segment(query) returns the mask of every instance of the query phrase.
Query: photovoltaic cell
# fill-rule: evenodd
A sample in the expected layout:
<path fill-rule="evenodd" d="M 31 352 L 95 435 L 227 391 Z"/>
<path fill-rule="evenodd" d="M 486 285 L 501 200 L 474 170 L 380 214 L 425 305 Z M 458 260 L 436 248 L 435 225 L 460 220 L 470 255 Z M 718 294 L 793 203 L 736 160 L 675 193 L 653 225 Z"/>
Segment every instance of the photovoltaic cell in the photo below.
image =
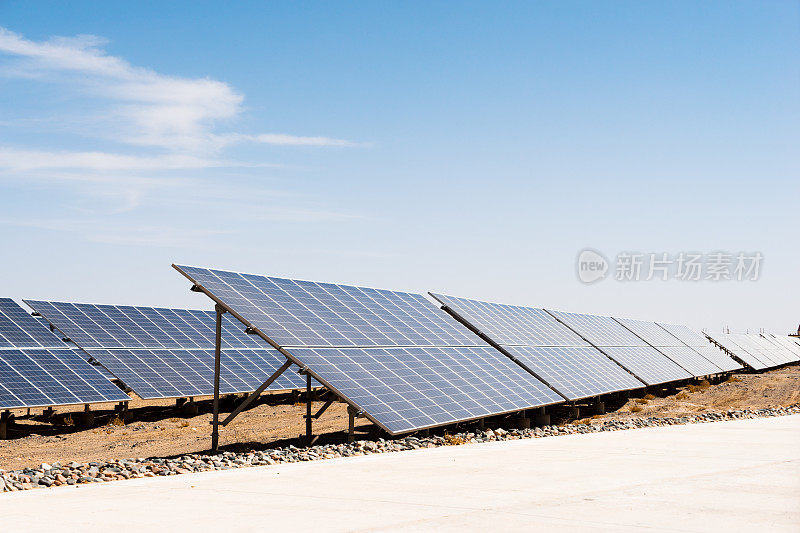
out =
<path fill-rule="evenodd" d="M 727 372 L 742 369 L 742 365 L 737 362 L 711 343 L 706 336 L 684 325 L 676 324 L 658 323 L 658 325 L 677 338 L 682 342 L 696 351 L 712 362 L 722 370 Z"/>
<path fill-rule="evenodd" d="M 297 363 L 306 367 L 313 376 L 363 412 L 374 422 L 390 433 L 394 434 L 556 403 L 564 400 L 525 370 L 450 318 L 419 294 L 269 277 L 192 267 L 174 266 L 181 273 L 259 334 L 286 349 Z"/>
<path fill-rule="evenodd" d="M 729 334 L 730 339 L 735 343 L 752 354 L 757 356 L 768 368 L 778 366 L 781 364 L 780 358 L 776 357 L 772 352 L 771 348 L 763 345 L 760 341 L 760 336 L 747 334 Z"/>
<path fill-rule="evenodd" d="M 619 365 L 555 319 L 543 309 L 486 302 L 431 293 L 433 297 L 441 303 L 448 312 L 482 334 L 502 350 L 569 400 L 581 399 L 617 391 L 641 388 L 644 384 Z"/>
<path fill-rule="evenodd" d="M 630 319 L 615 318 L 615 320 L 662 353 L 694 376 L 699 377 L 723 372 L 722 369 L 699 353 L 688 346 L 654 322 Z"/>
<path fill-rule="evenodd" d="M 213 391 L 213 376 L 216 312 L 210 311 L 39 301 L 26 302 L 66 336 L 143 398 L 147 399 L 211 395 Z M 238 321 L 226 314 L 223 322 L 220 392 L 226 394 L 251 392 L 257 388 L 285 362 L 285 357 L 262 340 L 246 334 Z M 270 385 L 269 390 L 301 389 L 305 386 L 304 379 L 292 371 L 286 371 Z"/>
<path fill-rule="evenodd" d="M 752 353 L 748 350 L 740 346 L 733 340 L 729 334 L 718 333 L 706 334 L 715 342 L 733 355 L 755 370 L 762 370 L 772 366 L 772 363 L 767 363 L 763 361 L 757 352 Z"/>
<path fill-rule="evenodd" d="M 785 349 L 792 354 L 791 361 L 800 361 L 800 345 L 791 337 L 782 335 L 766 334 L 767 338 Z"/>
<path fill-rule="evenodd" d="M 765 335 L 757 334 L 748 334 L 746 336 L 749 342 L 758 347 L 762 352 L 766 353 L 776 366 L 778 366 L 796 361 L 795 360 L 794 354 L 783 347 L 768 339 Z"/>
<path fill-rule="evenodd" d="M 427 347 L 397 348 L 295 348 L 291 352 L 320 375 L 330 387 L 349 399 L 380 422 L 390 432 L 395 434 L 462 421 L 526 409 L 534 406 L 550 404 L 561 399 L 526 371 L 491 347 Z"/>
<path fill-rule="evenodd" d="M 0 409 L 27 407 L 40 407 L 89 403 L 127 401 L 131 399 L 85 360 L 79 351 L 67 345 L 11 299 L 1 298 L 0 303 Z"/>
<path fill-rule="evenodd" d="M 692 378 L 692 374 L 658 351 L 612 318 L 603 316 L 553 311 L 549 311 L 552 315 L 617 362 L 629 370 L 647 385 L 652 385 Z"/>

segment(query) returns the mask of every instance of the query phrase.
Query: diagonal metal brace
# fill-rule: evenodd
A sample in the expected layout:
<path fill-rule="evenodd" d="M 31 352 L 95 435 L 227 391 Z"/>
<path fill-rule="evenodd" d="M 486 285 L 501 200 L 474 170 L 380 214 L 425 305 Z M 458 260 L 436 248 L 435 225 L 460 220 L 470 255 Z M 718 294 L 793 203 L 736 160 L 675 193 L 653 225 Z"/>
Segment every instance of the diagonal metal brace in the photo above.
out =
<path fill-rule="evenodd" d="M 235 410 L 230 413 L 226 419 L 222 421 L 221 425 L 226 426 L 230 422 L 251 403 L 271 384 L 286 370 L 293 364 L 292 361 L 287 359 L 287 361 L 273 374 L 257 389 L 240 404 Z"/>
<path fill-rule="evenodd" d="M 316 414 L 312 415 L 312 418 L 317 419 L 319 419 L 322 414 L 335 402 L 336 402 L 337 398 L 333 396 L 333 398 L 328 399 L 324 405 L 318 410 Z M 305 419 L 305 414 L 304 417 Z"/>

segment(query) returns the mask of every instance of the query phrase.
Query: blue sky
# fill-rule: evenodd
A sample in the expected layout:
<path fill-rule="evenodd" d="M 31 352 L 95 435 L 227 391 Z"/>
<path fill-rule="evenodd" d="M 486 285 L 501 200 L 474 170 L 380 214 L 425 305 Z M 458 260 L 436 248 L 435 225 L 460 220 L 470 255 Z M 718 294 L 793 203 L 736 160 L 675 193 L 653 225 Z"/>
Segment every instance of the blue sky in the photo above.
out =
<path fill-rule="evenodd" d="M 716 330 L 723 326 L 788 332 L 800 322 L 798 291 L 800 203 L 800 3 L 787 2 L 708 2 L 330 3 L 171 3 L 1 2 L 0 9 L 0 237 L 3 253 L 1 294 L 13 297 L 196 307 L 208 306 L 169 266 L 173 262 L 284 276 L 455 295 L 552 308 L 678 322 Z M 605 281 L 585 286 L 576 279 L 575 258 L 587 246 L 613 257 L 620 252 L 759 251 L 765 256 L 760 280 L 753 282 Z"/>

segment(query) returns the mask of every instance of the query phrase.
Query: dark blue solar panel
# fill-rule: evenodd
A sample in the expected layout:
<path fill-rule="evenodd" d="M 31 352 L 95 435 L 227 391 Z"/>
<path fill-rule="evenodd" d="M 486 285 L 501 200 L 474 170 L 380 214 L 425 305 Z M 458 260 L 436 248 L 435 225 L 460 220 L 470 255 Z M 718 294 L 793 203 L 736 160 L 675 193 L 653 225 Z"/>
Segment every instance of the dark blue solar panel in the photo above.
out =
<path fill-rule="evenodd" d="M 248 315 L 248 321 L 281 346 L 340 346 L 344 347 L 391 346 L 470 346 L 482 343 L 471 332 L 453 322 L 419 294 L 294 280 L 188 267 L 178 267 L 199 285 L 223 300 L 240 314 Z"/>
<path fill-rule="evenodd" d="M 647 321 L 619 318 L 615 318 L 616 321 L 675 362 L 696 377 L 700 377 L 719 373 L 724 370 L 698 352 L 689 347 L 656 323 Z"/>
<path fill-rule="evenodd" d="M 130 399 L 94 367 L 88 363 L 79 351 L 68 346 L 41 321 L 33 317 L 11 299 L 1 298 L 0 303 L 0 409 L 20 407 L 37 407 L 113 401 L 126 401 Z"/>
<path fill-rule="evenodd" d="M 611 392 L 641 388 L 644 384 L 543 309 L 487 302 L 431 293 L 447 310 L 498 345 L 528 369 L 568 399 L 573 400 L 591 397 Z"/>
<path fill-rule="evenodd" d="M 208 311 L 58 302 L 31 301 L 26 302 L 144 399 L 208 395 L 213 394 L 213 373 L 216 312 Z M 243 324 L 226 313 L 223 317 L 221 376 L 221 393 L 248 393 L 256 389 L 284 363 L 285 357 L 256 336 L 245 334 Z M 299 389 L 305 386 L 304 379 L 293 372 L 287 371 L 269 386 L 269 390 Z"/>
<path fill-rule="evenodd" d="M 64 344 L 59 337 L 51 332 L 37 320 L 10 298 L 0 298 L 0 347 L 28 348 L 39 347 L 60 347 Z"/>
<path fill-rule="evenodd" d="M 144 399 L 213 395 L 214 363 L 214 351 L 197 349 L 192 350 L 142 349 L 87 349 L 87 353 L 100 362 Z M 242 349 L 238 350 L 228 349 L 223 352 L 221 362 L 220 392 L 224 394 L 245 393 L 256 389 L 282 365 L 281 360 L 265 354 L 263 350 Z M 305 387 L 304 379 L 290 369 L 283 373 L 273 384 L 275 390 L 298 389 Z"/>
<path fill-rule="evenodd" d="M 265 336 L 288 350 L 296 361 L 389 432 L 398 433 L 555 403 L 564 399 L 518 365 L 450 318 L 419 294 L 277 278 L 190 267 L 176 267 L 196 284 Z"/>
<path fill-rule="evenodd" d="M 83 359 L 77 350 L 69 349 L 45 349 L 0 349 L 0 409 L 19 407 L 34 407 L 88 403 L 128 401 L 130 398 Z"/>
<path fill-rule="evenodd" d="M 616 321 L 612 317 L 556 311 L 548 311 L 555 317 L 631 372 L 648 386 L 691 378 L 693 375 Z"/>
<path fill-rule="evenodd" d="M 394 434 L 556 403 L 562 399 L 527 372 L 491 347 L 412 347 L 408 348 L 295 348 L 293 353 L 326 380 L 327 384 L 354 403 L 387 431 Z"/>

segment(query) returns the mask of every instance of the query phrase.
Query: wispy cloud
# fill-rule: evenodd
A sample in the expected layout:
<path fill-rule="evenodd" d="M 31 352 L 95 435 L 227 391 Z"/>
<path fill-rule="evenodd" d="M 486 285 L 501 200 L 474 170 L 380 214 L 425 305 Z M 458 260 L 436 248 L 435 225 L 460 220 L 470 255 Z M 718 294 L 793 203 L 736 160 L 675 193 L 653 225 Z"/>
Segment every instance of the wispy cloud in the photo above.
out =
<path fill-rule="evenodd" d="M 14 145 L 0 145 L 0 183 L 15 191 L 28 184 L 59 198 L 54 212 L 39 212 L 33 221 L 19 218 L 0 219 L 0 225 L 21 225 L 72 234 L 94 242 L 162 246 L 194 246 L 251 224 L 278 223 L 315 223 L 348 220 L 355 217 L 321 205 L 304 194 L 292 194 L 264 170 L 283 167 L 273 163 L 225 156 L 227 149 L 235 145 L 260 144 L 283 147 L 356 148 L 369 144 L 328 136 L 232 131 L 243 110 L 244 96 L 227 83 L 209 78 L 172 76 L 141 67 L 105 52 L 106 40 L 97 36 L 82 35 L 34 41 L 0 26 L 0 78 L 17 79 L 19 83 L 51 85 L 79 102 L 79 106 L 43 112 L 41 116 L 17 116 L 0 122 L 8 131 L 23 127 L 26 134 L 20 139 L 29 139 L 32 131 L 43 132 L 40 146 L 15 140 Z M 226 229 L 213 220 L 237 221 Z"/>
<path fill-rule="evenodd" d="M 300 136 L 280 134 L 221 134 L 216 131 L 221 121 L 236 118 L 242 111 L 243 96 L 226 83 L 208 78 L 187 78 L 165 75 L 146 68 L 134 66 L 122 58 L 108 55 L 102 47 L 107 43 L 104 39 L 90 35 L 52 38 L 46 41 L 31 41 L 16 33 L 0 27 L 0 52 L 18 58 L 20 62 L 5 69 L 5 76 L 33 78 L 40 74 L 43 80 L 77 86 L 90 95 L 116 102 L 115 106 L 107 111 L 116 127 L 114 133 L 120 141 L 131 144 L 194 152 L 216 150 L 232 143 L 249 141 L 280 145 L 325 146 L 349 147 L 359 144 L 347 140 L 316 136 Z M 51 74 L 62 74 L 55 77 L 44 77 Z"/>

